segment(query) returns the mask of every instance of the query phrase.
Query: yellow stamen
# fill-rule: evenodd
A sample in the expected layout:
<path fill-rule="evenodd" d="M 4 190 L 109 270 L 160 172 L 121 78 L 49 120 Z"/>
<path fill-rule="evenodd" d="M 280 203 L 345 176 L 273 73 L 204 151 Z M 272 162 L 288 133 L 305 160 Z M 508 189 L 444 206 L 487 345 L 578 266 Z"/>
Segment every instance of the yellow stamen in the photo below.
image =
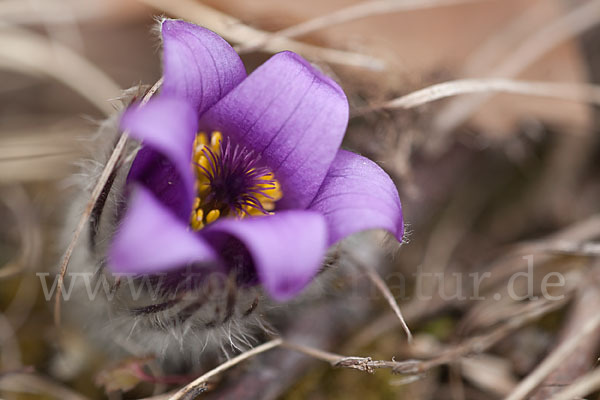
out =
<path fill-rule="evenodd" d="M 210 189 L 210 183 L 207 182 L 201 183 L 200 184 L 198 180 L 196 183 L 197 185 L 196 190 L 199 197 L 199 198 L 203 198 L 204 197 L 209 193 Z"/>
<path fill-rule="evenodd" d="M 195 185 L 196 197 L 194 201 L 193 210 L 190 217 L 190 227 L 195 230 L 200 230 L 222 217 L 232 217 L 243 218 L 247 216 L 263 216 L 267 214 L 272 214 L 276 203 L 282 196 L 281 186 L 272 172 L 259 177 L 253 186 L 251 196 L 260 204 L 256 205 L 245 204 L 241 209 L 232 208 L 227 204 L 215 203 L 215 199 L 211 194 L 213 179 L 218 178 L 222 168 L 220 159 L 223 145 L 223 135 L 218 130 L 208 134 L 203 132 L 197 133 L 193 145 L 192 163 L 196 176 Z M 252 168 L 245 172 L 249 179 L 257 179 L 253 177 L 257 172 Z"/>
<path fill-rule="evenodd" d="M 211 146 L 213 151 L 220 149 L 220 147 L 222 140 L 222 136 L 221 132 L 217 131 L 213 131 L 211 137 Z"/>
<path fill-rule="evenodd" d="M 241 218 L 242 217 L 243 218 L 248 215 L 253 216 L 261 216 L 265 214 L 260 210 L 256 208 L 247 206 L 243 209 L 249 214 L 242 214 Z"/>
<path fill-rule="evenodd" d="M 208 158 L 202 154 L 199 154 L 195 159 L 195 161 L 197 165 L 197 175 L 198 179 L 204 178 L 206 179 L 205 173 L 203 169 L 199 167 L 202 167 L 207 170 L 209 169 L 210 165 Z"/>
<path fill-rule="evenodd" d="M 207 145 L 208 143 L 208 137 L 206 133 L 201 132 L 196 135 L 193 146 L 194 152 L 196 154 L 201 152 L 203 147 Z"/>
<path fill-rule="evenodd" d="M 282 195 L 281 187 L 280 183 L 276 180 L 272 181 L 274 182 L 268 184 L 269 188 L 265 190 L 265 194 L 273 198 L 273 201 L 277 201 L 281 199 Z M 267 186 L 266 184 L 262 187 Z"/>
<path fill-rule="evenodd" d="M 211 223 L 218 219 L 220 215 L 220 211 L 216 209 L 212 209 L 214 210 L 209 211 L 206 217 L 206 220 L 209 225 Z"/>
<path fill-rule="evenodd" d="M 202 209 L 198 209 L 192 213 L 191 224 L 193 229 L 195 230 L 199 230 L 203 228 L 204 227 L 203 216 L 204 213 Z"/>
<path fill-rule="evenodd" d="M 275 203 L 272 201 L 262 201 L 263 208 L 268 211 L 270 211 L 274 210 L 275 206 Z"/>

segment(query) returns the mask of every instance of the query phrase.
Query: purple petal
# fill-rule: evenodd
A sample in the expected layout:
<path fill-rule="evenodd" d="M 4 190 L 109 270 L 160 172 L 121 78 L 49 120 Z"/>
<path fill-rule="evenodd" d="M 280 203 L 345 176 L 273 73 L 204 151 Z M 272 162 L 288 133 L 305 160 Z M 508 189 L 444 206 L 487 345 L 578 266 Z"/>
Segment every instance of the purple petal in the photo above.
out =
<path fill-rule="evenodd" d="M 161 93 L 186 98 L 193 106 L 199 115 L 209 108 L 241 82 L 246 76 L 244 65 L 238 55 L 226 41 L 212 31 L 184 21 L 179 20 L 165 19 L 161 26 L 163 42 L 163 69 L 164 81 Z"/>
<path fill-rule="evenodd" d="M 271 216 L 258 217 L 239 220 L 233 219 L 225 219 L 207 227 L 207 236 L 218 234 L 230 235 L 239 240 L 244 244 L 251 256 L 260 281 L 272 297 L 278 300 L 288 300 L 306 286 L 321 266 L 326 249 L 326 226 L 322 216 L 315 212 L 304 211 L 283 211 Z"/>
<path fill-rule="evenodd" d="M 127 180 L 141 183 L 153 192 L 161 201 L 181 218 L 188 220 L 194 196 L 194 175 L 191 166 L 192 146 L 197 127 L 197 117 L 195 111 L 183 100 L 161 96 L 152 100 L 145 105 L 133 105 L 124 114 L 121 120 L 121 129 L 129 132 L 131 136 L 141 141 L 144 147 L 139 151 L 130 170 Z"/>
<path fill-rule="evenodd" d="M 348 122 L 348 103 L 343 91 L 336 83 L 316 70 L 298 55 L 290 52 L 285 52 L 274 55 L 206 113 L 201 120 L 200 126 L 222 131 L 224 135 L 229 135 L 234 141 L 242 144 L 261 155 L 264 162 L 271 168 L 282 185 L 284 197 L 278 204 L 278 208 L 305 208 L 314 197 L 339 147 Z"/>
<path fill-rule="evenodd" d="M 109 254 L 109 263 L 115 272 L 124 273 L 155 273 L 179 268 L 197 262 L 210 262 L 216 259 L 214 251 L 202 238 L 192 232 L 153 196 L 151 192 L 139 185 L 134 193 L 127 212 L 114 238 Z"/>
<path fill-rule="evenodd" d="M 386 172 L 370 160 L 361 156 L 341 149 L 334 160 L 321 188 L 309 208 L 324 215 L 328 226 L 328 236 L 330 245 L 347 236 L 356 232 L 377 228 L 384 229 L 392 233 L 401 242 L 404 231 L 402 208 L 396 186 Z"/>

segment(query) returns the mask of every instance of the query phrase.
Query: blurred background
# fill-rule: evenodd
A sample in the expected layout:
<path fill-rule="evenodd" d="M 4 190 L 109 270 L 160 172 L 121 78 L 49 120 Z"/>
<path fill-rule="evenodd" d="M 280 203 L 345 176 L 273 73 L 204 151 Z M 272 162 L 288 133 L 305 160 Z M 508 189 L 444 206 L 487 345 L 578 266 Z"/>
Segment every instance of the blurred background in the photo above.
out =
<path fill-rule="evenodd" d="M 416 372 L 379 370 L 372 374 L 329 365 L 310 356 L 289 360 L 286 350 L 248 365 L 275 371 L 258 381 L 264 390 L 248 388 L 245 398 L 488 399 L 549 398 L 584 379 L 586 396 L 600 387 L 597 365 L 600 336 L 596 315 L 600 305 L 600 245 L 600 156 L 598 117 L 600 66 L 600 0 L 139 0 L 0 0 L 0 289 L 0 398 L 138 398 L 170 390 L 177 386 L 145 387 L 129 369 L 119 370 L 75 330 L 57 329 L 52 322 L 52 302 L 45 301 L 37 273 L 55 270 L 67 246 L 57 239 L 66 229 L 64 213 L 74 195 L 73 182 L 80 164 L 95 159 L 94 135 L 100 122 L 114 113 L 123 90 L 139 84 L 151 85 L 160 78 L 160 43 L 155 31 L 157 15 L 182 18 L 213 30 L 235 45 L 250 72 L 273 53 L 287 48 L 301 54 L 339 82 L 349 97 L 352 116 L 343 147 L 371 157 L 393 177 L 399 188 L 409 233 L 407 243 L 378 269 L 399 302 L 415 338 L 411 346 L 384 297 L 376 295 L 340 327 L 325 316 L 306 310 L 310 324 L 334 326 L 313 331 L 317 347 L 337 354 L 398 361 L 413 359 L 433 361 Z M 536 259 L 532 285 L 537 295 L 546 274 L 559 271 L 566 284 L 553 288 L 553 298 L 515 299 L 505 295 L 511 275 L 529 268 L 525 255 Z M 435 84 L 469 78 L 451 85 L 454 96 L 431 102 L 434 91 L 425 92 L 422 106 L 388 102 Z M 413 296 L 419 275 L 491 273 L 476 293 L 472 279 L 425 280 L 428 299 Z M 213 388 L 232 398 L 253 368 L 240 368 Z M 562 357 L 545 372 L 531 377 L 538 366 L 562 348 Z M 401 291 L 389 278 L 399 273 L 407 280 Z M 509 90 L 511 80 L 534 83 Z M 452 295 L 460 284 L 467 298 Z M 477 84 L 478 94 L 463 94 Z"/>

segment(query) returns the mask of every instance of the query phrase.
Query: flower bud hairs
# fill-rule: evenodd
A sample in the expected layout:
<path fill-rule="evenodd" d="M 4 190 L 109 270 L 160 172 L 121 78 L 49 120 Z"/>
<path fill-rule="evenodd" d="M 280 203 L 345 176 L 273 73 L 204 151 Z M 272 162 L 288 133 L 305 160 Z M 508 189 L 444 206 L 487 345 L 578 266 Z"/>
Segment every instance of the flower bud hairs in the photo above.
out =
<path fill-rule="evenodd" d="M 95 207 L 89 227 L 90 235 L 77 246 L 68 271 L 94 273 L 94 281 L 69 278 L 75 287 L 71 301 L 64 301 L 64 309 L 112 352 L 154 356 L 166 370 L 179 372 L 197 367 L 210 357 L 225 356 L 255 345 L 272 331 L 273 313 L 291 308 L 289 300 L 310 294 L 309 286 L 326 268 L 329 250 L 346 237 L 365 230 L 384 229 L 401 241 L 404 231 L 401 205 L 395 184 L 375 162 L 340 148 L 348 121 L 348 101 L 339 85 L 292 51 L 276 54 L 247 76 L 243 63 L 227 42 L 211 31 L 181 20 L 165 19 L 159 22 L 163 46 L 163 81 L 159 92 L 146 102 L 133 101 L 115 121 L 109 121 L 100 133 L 100 140 L 109 144 L 105 150 L 109 152 L 118 132 L 128 132 L 132 140 Z M 82 208 L 74 201 L 73 216 Z M 92 180 L 98 171 L 89 171 Z M 82 193 L 82 202 L 90 195 Z M 299 304 L 294 312 L 303 312 Z"/>

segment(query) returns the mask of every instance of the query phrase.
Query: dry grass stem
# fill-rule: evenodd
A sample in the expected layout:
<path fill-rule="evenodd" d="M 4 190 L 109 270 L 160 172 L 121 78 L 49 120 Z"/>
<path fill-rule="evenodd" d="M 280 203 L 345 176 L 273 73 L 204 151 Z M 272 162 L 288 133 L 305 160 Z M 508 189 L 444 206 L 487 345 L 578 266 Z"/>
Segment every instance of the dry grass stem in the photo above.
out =
<path fill-rule="evenodd" d="M 445 82 L 433 85 L 416 91 L 390 101 L 381 106 L 375 108 L 393 109 L 397 108 L 410 109 L 438 100 L 449 97 L 459 95 L 479 93 L 501 92 L 552 98 L 560 100 L 580 102 L 600 105 L 600 85 L 526 81 L 494 78 L 481 78 L 479 79 L 464 79 Z"/>
<path fill-rule="evenodd" d="M 510 54 L 505 57 L 504 61 L 490 71 L 489 75 L 498 78 L 511 78 L 517 76 L 527 67 L 561 43 L 579 35 L 600 23 L 600 0 L 590 0 L 536 32 L 525 40 Z M 433 125 L 438 135 L 443 136 L 465 122 L 489 96 L 476 97 L 453 102 L 436 114 Z"/>
<path fill-rule="evenodd" d="M 21 184 L 26 182 L 50 180 L 64 178 L 66 174 L 72 171 L 73 166 L 81 155 L 81 149 L 76 138 L 81 137 L 82 131 L 87 131 L 89 127 L 81 125 L 75 128 L 71 127 L 66 128 L 62 126 L 56 129 L 45 126 L 38 129 L 5 129 L 0 132 L 0 147 L 3 151 L 0 155 L 0 184 Z"/>
<path fill-rule="evenodd" d="M 425 370 L 441 365 L 456 361 L 461 357 L 469 355 L 482 353 L 487 350 L 500 340 L 527 324 L 532 322 L 547 314 L 564 306 L 571 297 L 565 296 L 564 300 L 556 301 L 541 300 L 525 305 L 521 314 L 512 316 L 503 324 L 488 333 L 468 339 L 464 342 L 446 351 L 442 354 L 434 359 L 423 362 Z"/>
<path fill-rule="evenodd" d="M 274 339 L 239 355 L 229 360 L 203 375 L 181 389 L 179 391 L 169 398 L 169 400 L 181 400 L 190 398 L 192 394 L 201 392 L 206 385 L 207 381 L 215 376 L 247 359 L 251 358 L 259 354 L 281 345 L 283 341 L 280 339 Z"/>
<path fill-rule="evenodd" d="M 115 110 L 108 100 L 117 97 L 122 91 L 117 84 L 94 64 L 73 50 L 55 41 L 51 41 L 45 37 L 27 30 L 13 27 L 9 28 L 0 26 L 0 68 L 10 69 L 20 73 L 25 73 L 50 77 L 70 88 L 86 99 L 106 115 L 109 115 Z"/>
<path fill-rule="evenodd" d="M 382 294 L 390 306 L 397 317 L 405 333 L 406 333 L 408 342 L 411 343 L 413 338 L 412 334 L 408 326 L 397 302 L 390 290 L 384 281 L 375 269 L 353 258 L 354 264 L 360 269 L 366 273 L 369 278 Z"/>
<path fill-rule="evenodd" d="M 539 253 L 550 253 L 537 256 L 534 266 L 536 269 L 557 255 L 564 254 L 572 254 L 590 256 L 595 249 L 595 244 L 584 245 L 600 234 L 600 215 L 596 214 L 575 222 L 538 241 L 532 242 L 522 242 L 514 245 L 505 251 L 505 255 L 490 262 L 488 266 L 482 268 L 483 271 L 490 271 L 493 277 L 490 281 L 484 282 L 481 288 L 484 291 L 509 279 L 512 274 L 522 271 L 525 267 L 522 262 L 517 263 L 513 262 L 517 257 L 520 261 L 523 255 Z M 370 324 L 349 342 L 351 348 L 362 347 L 393 329 L 397 328 L 398 322 L 396 316 L 382 315 Z M 425 311 L 419 302 L 409 302 L 404 307 L 404 314 L 409 321 L 420 320 L 425 316 L 429 316 L 445 308 L 455 304 L 448 301 L 429 306 Z M 571 253 L 565 244 L 573 244 L 570 249 Z"/>
<path fill-rule="evenodd" d="M 270 44 L 276 39 L 297 37 L 326 28 L 352 21 L 378 15 L 431 8 L 464 4 L 467 3 L 490 1 L 491 0 L 374 0 L 357 3 L 358 4 L 337 10 L 329 14 L 321 15 L 311 19 L 275 32 L 266 36 L 259 41 L 251 42 L 236 46 L 236 50 L 241 53 L 252 51 Z"/>
<path fill-rule="evenodd" d="M 475 49 L 468 55 L 461 69 L 466 76 L 478 76 L 496 67 L 499 61 L 501 61 L 503 56 L 509 53 L 515 48 L 515 44 L 519 44 L 523 38 L 534 32 L 543 21 L 548 9 L 548 2 L 542 1 L 535 1 L 524 10 L 516 15 L 497 31 L 487 38 Z"/>
<path fill-rule="evenodd" d="M 3 369 L 17 369 L 22 367 L 22 354 L 16 333 L 16 329 L 4 313 L 0 313 L 0 365 L 2 365 Z M 1 383 L 2 376 L 0 373 L 0 389 L 2 388 Z"/>
<path fill-rule="evenodd" d="M 88 400 L 85 396 L 75 392 L 68 388 L 40 375 L 23 373 L 8 373 L 0 375 L 0 390 L 32 395 L 47 395 L 53 398 L 67 400 Z"/>
<path fill-rule="evenodd" d="M 107 14 L 108 7 L 104 2 L 98 1 L 60 0 L 27 1 L 15 0 L 3 0 L 0 4 L 0 20 L 10 21 L 15 24 L 54 24 L 73 23 L 73 21 L 80 21 L 100 17 Z"/>
<path fill-rule="evenodd" d="M 9 261 L 9 262 L 0 267 L 0 280 L 3 279 L 10 278 L 21 273 L 23 271 L 23 267 L 20 263 L 13 261 Z"/>
<path fill-rule="evenodd" d="M 63 256 L 61 264 L 60 271 L 55 298 L 54 315 L 54 320 L 56 325 L 60 325 L 61 316 L 60 315 L 60 310 L 62 286 L 69 262 L 80 235 L 89 219 L 94 206 L 101 194 L 107 181 L 114 170 L 124 150 L 128 137 L 128 132 L 123 132 L 120 137 L 107 162 L 98 181 L 94 187 L 92 193 L 83 213 L 82 214 L 75 229 L 72 239 Z M 142 99 L 142 104 L 147 103 L 150 99 L 158 90 L 162 84 L 162 78 L 155 83 Z"/>
<path fill-rule="evenodd" d="M 307 346 L 297 343 L 286 341 L 282 343 L 282 347 L 283 347 L 305 354 L 312 357 L 329 363 L 333 366 L 342 360 L 348 357 L 333 353 Z"/>
<path fill-rule="evenodd" d="M 0 202 L 4 203 L 14 216 L 16 229 L 20 232 L 20 252 L 16 259 L 10 261 L 0 268 L 0 279 L 7 278 L 20 273 L 38 264 L 40 260 L 42 252 L 42 234 L 37 217 L 36 213 L 32 212 L 35 208 L 29 196 L 23 187 L 19 185 L 14 185 L 8 187 L 0 198 Z M 32 297 L 35 302 L 35 296 L 27 295 L 26 300 Z"/>
<path fill-rule="evenodd" d="M 165 0 L 139 0 L 141 2 L 177 17 L 186 19 L 216 32 L 229 41 L 235 43 L 245 43 L 262 40 L 270 35 L 268 32 L 254 28 L 244 24 L 234 17 L 192 0 L 180 0 L 176 2 Z M 363 54 L 315 46 L 283 38 L 279 38 L 272 41 L 262 49 L 272 54 L 285 50 L 290 50 L 315 60 L 319 60 L 331 63 L 357 67 L 373 70 L 381 70 L 386 67 L 382 60 Z"/>
<path fill-rule="evenodd" d="M 570 400 L 580 398 L 584 396 L 600 389 L 600 368 L 596 368 L 595 370 L 579 378 L 560 392 L 553 396 L 550 400 Z"/>
<path fill-rule="evenodd" d="M 542 382 L 537 389 L 528 396 L 531 400 L 547 400 L 594 368 L 597 361 L 595 356 L 600 338 L 600 329 L 595 329 L 586 339 L 581 341 L 577 347 L 563 358 L 561 362 Z M 600 304 L 600 291 L 598 287 L 598 281 L 600 277 L 599 261 L 594 259 L 592 269 L 582 275 L 577 292 L 565 315 L 565 320 L 552 348 L 557 348 L 571 337 L 577 334 L 586 323 L 597 315 Z"/>
<path fill-rule="evenodd" d="M 554 369 L 562 363 L 565 357 L 569 354 L 584 340 L 595 330 L 600 326 L 600 314 L 597 314 L 594 318 L 590 319 L 581 329 L 576 335 L 574 335 L 564 342 L 555 350 L 529 375 L 523 380 L 519 384 L 506 400 L 518 400 L 525 399 L 531 391 L 535 389 Z"/>
<path fill-rule="evenodd" d="M 518 329 L 563 306 L 568 300 L 568 295 L 562 301 L 553 301 L 541 300 L 524 306 L 521 314 L 514 316 L 498 327 L 488 333 L 468 339 L 461 343 L 444 351 L 436 357 L 429 360 L 412 360 L 398 361 L 374 360 L 370 357 L 353 357 L 343 356 L 291 342 L 284 342 L 283 346 L 329 363 L 335 367 L 349 368 L 371 373 L 378 369 L 390 369 L 395 373 L 420 375 L 433 368 L 455 362 L 466 356 L 483 353 L 499 341 Z"/>
<path fill-rule="evenodd" d="M 551 253 L 569 255 L 585 256 L 590 257 L 595 257 L 600 255 L 600 242 L 585 242 L 563 241 L 549 242 L 541 241 L 538 243 L 533 243 L 527 247 L 529 253 Z M 521 253 L 525 255 L 525 252 Z"/>

